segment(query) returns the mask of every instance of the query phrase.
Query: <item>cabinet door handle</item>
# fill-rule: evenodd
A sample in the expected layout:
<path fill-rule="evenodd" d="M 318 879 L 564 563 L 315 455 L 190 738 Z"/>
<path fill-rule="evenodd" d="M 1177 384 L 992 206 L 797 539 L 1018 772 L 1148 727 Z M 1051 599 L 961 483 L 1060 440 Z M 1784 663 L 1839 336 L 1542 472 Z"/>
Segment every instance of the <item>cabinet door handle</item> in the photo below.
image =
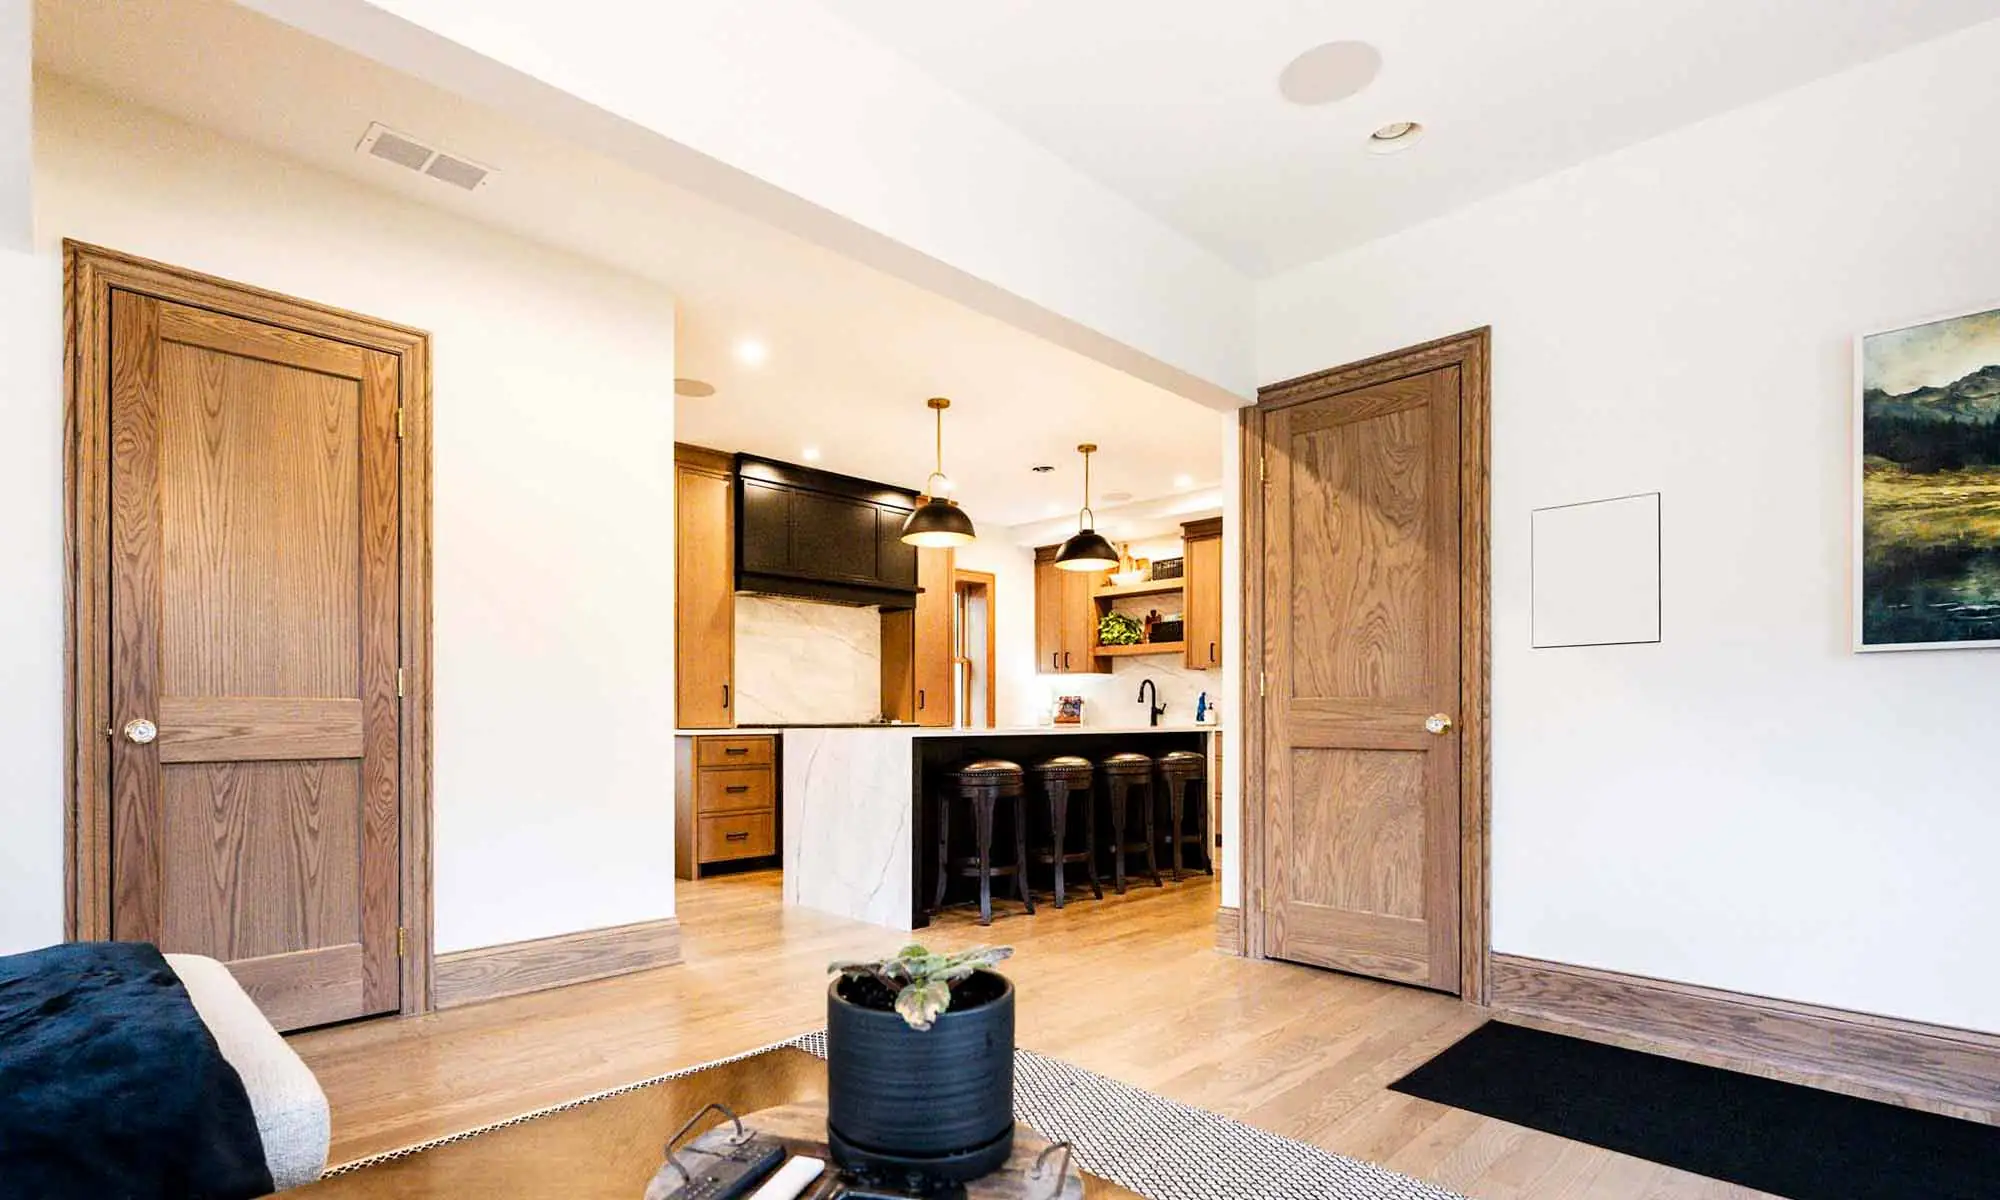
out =
<path fill-rule="evenodd" d="M 725 840 L 729 842 L 740 842 L 747 841 L 750 834 L 746 831 L 725 834 Z"/>
<path fill-rule="evenodd" d="M 725 788 L 726 792 L 730 794 L 738 794 L 747 793 L 750 789 L 748 785 L 730 785 Z"/>
<path fill-rule="evenodd" d="M 725 682 L 722 686 L 722 706 L 725 710 L 731 707 L 731 693 L 730 684 Z"/>
<path fill-rule="evenodd" d="M 1071 664 L 1071 653 L 1068 651 L 1063 651 L 1063 665 L 1065 669 L 1069 668 Z"/>
<path fill-rule="evenodd" d="M 1052 671 L 1060 669 L 1060 652 L 1052 652 L 1051 656 L 1052 660 L 1051 667 Z"/>
<path fill-rule="evenodd" d="M 920 688 L 918 691 L 918 696 L 917 709 L 922 710 L 927 706 L 926 691 Z"/>
<path fill-rule="evenodd" d="M 1219 661 L 1217 651 L 1217 645 L 1214 641 L 1209 644 L 1209 659 L 1211 663 Z"/>

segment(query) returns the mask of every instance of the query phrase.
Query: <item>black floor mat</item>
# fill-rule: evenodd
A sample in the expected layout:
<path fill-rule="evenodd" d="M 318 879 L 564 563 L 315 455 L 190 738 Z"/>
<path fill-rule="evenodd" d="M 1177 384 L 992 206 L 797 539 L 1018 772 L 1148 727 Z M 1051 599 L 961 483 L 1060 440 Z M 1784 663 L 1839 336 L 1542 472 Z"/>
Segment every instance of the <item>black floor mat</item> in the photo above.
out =
<path fill-rule="evenodd" d="M 1799 1200 L 1993 1200 L 2000 1197 L 2000 1128 L 1491 1021 L 1392 1085 L 1403 1093 L 1726 1181 Z"/>

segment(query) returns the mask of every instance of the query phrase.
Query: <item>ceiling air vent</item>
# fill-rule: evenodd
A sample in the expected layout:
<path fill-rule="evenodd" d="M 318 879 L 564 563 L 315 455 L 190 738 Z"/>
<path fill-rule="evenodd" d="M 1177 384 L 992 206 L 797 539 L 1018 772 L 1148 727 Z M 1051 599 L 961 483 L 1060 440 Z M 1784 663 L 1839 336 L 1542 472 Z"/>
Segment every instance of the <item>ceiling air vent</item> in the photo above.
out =
<path fill-rule="evenodd" d="M 357 146 L 358 151 L 469 191 L 477 190 L 484 185 L 494 171 L 464 158 L 443 152 L 378 123 L 372 123 Z"/>

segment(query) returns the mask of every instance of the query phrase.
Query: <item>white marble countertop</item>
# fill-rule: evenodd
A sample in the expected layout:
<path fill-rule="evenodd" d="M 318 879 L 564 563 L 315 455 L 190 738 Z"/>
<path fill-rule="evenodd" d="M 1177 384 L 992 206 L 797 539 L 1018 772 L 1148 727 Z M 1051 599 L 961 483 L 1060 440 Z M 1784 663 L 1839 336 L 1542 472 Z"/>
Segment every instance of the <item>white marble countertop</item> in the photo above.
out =
<path fill-rule="evenodd" d="M 1222 726 L 1213 724 L 1177 724 L 1154 726 L 1124 725 L 1041 725 L 988 728 L 980 727 L 956 728 L 919 728 L 913 731 L 916 737 L 994 737 L 1055 735 L 1060 736 L 1103 734 L 1107 735 L 1193 733 L 1219 732 Z"/>
<path fill-rule="evenodd" d="M 1157 726 L 1125 725 L 1042 725 L 998 727 L 925 727 L 905 723 L 901 724 L 859 724 L 848 726 L 809 725 L 792 727 L 770 726 L 724 728 L 674 729 L 675 737 L 736 737 L 783 734 L 794 730 L 817 732 L 901 732 L 917 737 L 956 737 L 1114 734 L 1179 733 L 1210 733 L 1222 731 L 1219 724 L 1173 724 Z"/>

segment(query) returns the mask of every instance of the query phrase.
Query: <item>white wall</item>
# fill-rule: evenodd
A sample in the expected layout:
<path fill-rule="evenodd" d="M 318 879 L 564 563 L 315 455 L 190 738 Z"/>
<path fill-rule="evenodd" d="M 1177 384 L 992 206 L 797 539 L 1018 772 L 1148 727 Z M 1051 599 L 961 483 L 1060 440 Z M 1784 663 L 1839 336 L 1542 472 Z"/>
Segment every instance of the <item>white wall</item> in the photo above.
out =
<path fill-rule="evenodd" d="M 32 0 L 0 0 L 0 246 L 18 250 L 29 249 L 32 229 L 32 197 L 30 164 L 32 149 Z"/>
<path fill-rule="evenodd" d="M 1253 383 L 1249 282 L 1210 252 L 845 23 L 814 0 L 696 0 L 643 6 L 624 0 L 487 0 L 241 0 L 249 7 L 635 164 L 725 204 L 1180 393 L 1226 408 Z"/>
<path fill-rule="evenodd" d="M 1571 170 L 1460 213 L 1277 279 L 1260 291 L 1260 377 L 1273 381 L 1487 323 L 1494 327 L 1494 720 L 1493 923 L 1495 950 L 1973 1028 L 2000 1031 L 2000 959 L 1989 953 L 2000 908 L 2000 773 L 1996 773 L 2000 654 L 1991 651 L 1850 655 L 1847 634 L 1851 334 L 2000 300 L 1999 163 L 1986 151 L 1999 110 L 2000 24 L 1990 24 Z M 1654 489 L 1664 492 L 1664 642 L 1659 646 L 1530 650 L 1528 514 L 1533 507 Z"/>
<path fill-rule="evenodd" d="M 0 594 L 0 643 L 25 669 L 7 672 L 0 719 L 0 828 L 8 869 L 0 878 L 0 951 L 60 937 L 60 564 L 58 240 L 66 235 L 425 328 L 434 334 L 435 896 L 437 947 L 444 951 L 671 915 L 673 697 L 671 605 L 673 298 L 656 287 L 51 80 L 37 93 L 37 258 L 0 274 L 8 387 L 0 397 L 0 556 L 10 575 Z"/>

